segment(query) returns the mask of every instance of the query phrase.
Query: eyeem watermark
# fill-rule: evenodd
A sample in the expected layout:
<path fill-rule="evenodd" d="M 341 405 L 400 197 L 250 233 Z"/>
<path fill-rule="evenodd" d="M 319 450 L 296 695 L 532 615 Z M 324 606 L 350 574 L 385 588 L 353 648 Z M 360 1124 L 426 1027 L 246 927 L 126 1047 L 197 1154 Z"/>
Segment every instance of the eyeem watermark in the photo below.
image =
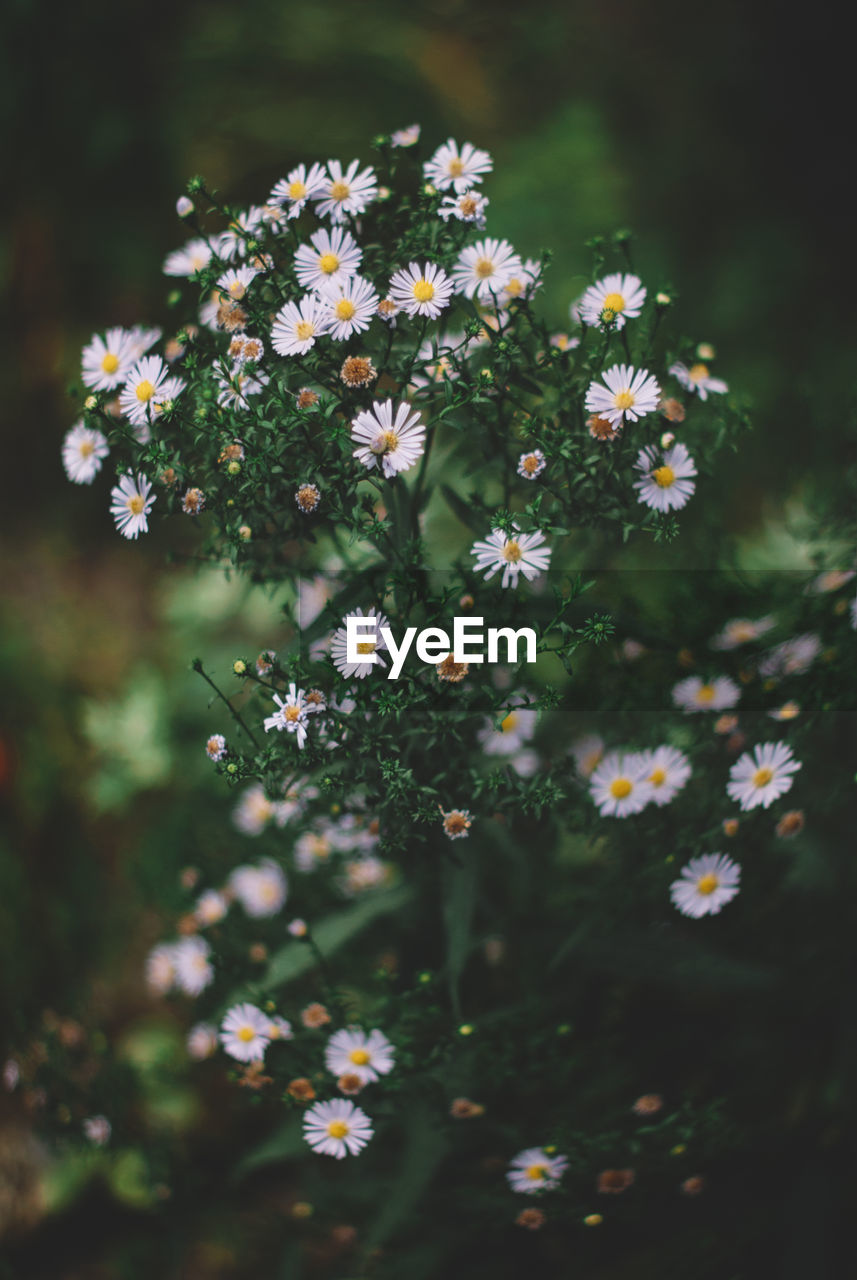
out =
<path fill-rule="evenodd" d="M 408 627 L 398 644 L 389 625 L 378 627 L 373 616 L 348 616 L 346 620 L 346 659 L 349 664 L 378 663 L 376 648 L 380 636 L 392 662 L 386 678 L 394 680 L 399 678 L 408 655 L 413 648 L 418 659 L 425 664 L 435 665 L 452 655 L 453 662 L 463 664 L 499 663 L 535 663 L 537 659 L 537 637 L 533 628 L 490 627 L 484 630 L 484 617 L 454 617 L 452 639 L 447 631 L 439 627 L 416 628 Z M 505 645 L 505 658 L 500 657 L 501 645 Z M 518 657 L 522 646 L 525 657 Z"/>

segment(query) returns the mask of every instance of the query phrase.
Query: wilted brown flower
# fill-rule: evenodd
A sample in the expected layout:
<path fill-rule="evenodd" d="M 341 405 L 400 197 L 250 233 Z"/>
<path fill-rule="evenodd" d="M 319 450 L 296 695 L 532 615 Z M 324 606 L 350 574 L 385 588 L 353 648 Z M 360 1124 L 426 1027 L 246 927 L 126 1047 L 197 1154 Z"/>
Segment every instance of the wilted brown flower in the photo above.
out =
<path fill-rule="evenodd" d="M 680 1188 L 681 1193 L 688 1196 L 695 1196 L 700 1194 L 706 1187 L 706 1181 L 704 1177 L 700 1175 L 694 1175 L 686 1179 L 681 1183 Z"/>
<path fill-rule="evenodd" d="M 596 1183 L 596 1188 L 599 1193 L 608 1194 L 620 1194 L 630 1187 L 636 1178 L 633 1169 L 608 1169 L 599 1174 Z"/>
<path fill-rule="evenodd" d="M 314 1087 L 309 1079 L 304 1077 L 300 1077 L 291 1080 L 287 1087 L 287 1093 L 292 1097 L 299 1101 L 312 1101 L 316 1096 L 316 1092 Z"/>
<path fill-rule="evenodd" d="M 529 1230 L 538 1230 L 543 1226 L 546 1220 L 546 1216 L 541 1210 L 534 1208 L 526 1208 L 520 1212 L 515 1221 L 517 1225 Z"/>
<path fill-rule="evenodd" d="M 363 1089 L 363 1081 L 358 1074 L 349 1072 L 339 1077 L 337 1084 L 338 1088 L 343 1094 L 350 1095 L 356 1095 Z"/>
<path fill-rule="evenodd" d="M 805 823 L 805 816 L 803 811 L 799 810 L 787 811 L 781 818 L 776 825 L 776 834 L 782 838 L 792 838 L 798 834 L 803 830 Z"/>
<path fill-rule="evenodd" d="M 485 1107 L 481 1104 L 476 1103 L 467 1098 L 460 1097 L 453 1100 L 450 1106 L 450 1114 L 453 1118 L 460 1119 L 478 1118 L 485 1113 Z"/>
<path fill-rule="evenodd" d="M 469 664 L 456 662 L 452 654 L 450 654 L 436 665 L 437 676 L 440 680 L 452 683 L 459 683 L 468 674 L 469 668 Z"/>
<path fill-rule="evenodd" d="M 663 1097 L 655 1093 L 640 1096 L 633 1105 L 632 1109 L 637 1115 L 644 1116 L 649 1116 L 655 1114 L 663 1108 Z"/>
<path fill-rule="evenodd" d="M 370 358 L 359 356 L 349 356 L 344 362 L 340 371 L 340 377 L 344 384 L 350 387 L 355 388 L 366 386 L 377 378 L 377 371 Z"/>
<path fill-rule="evenodd" d="M 314 407 L 318 403 L 319 397 L 317 393 L 308 388 L 304 387 L 299 390 L 296 397 L 296 404 L 299 409 L 306 409 Z"/>
<path fill-rule="evenodd" d="M 658 408 L 661 414 L 669 421 L 675 423 L 679 423 L 685 421 L 686 413 L 684 406 L 675 398 L 669 397 L 659 401 Z"/>
<path fill-rule="evenodd" d="M 315 1002 L 309 1005 L 300 1014 L 301 1020 L 304 1026 L 311 1029 L 316 1029 L 321 1027 L 330 1023 L 331 1019 L 329 1012 L 323 1004 Z"/>
<path fill-rule="evenodd" d="M 605 441 L 612 441 L 618 436 L 619 432 L 608 419 L 593 414 L 587 420 L 587 424 L 590 436 L 594 439 Z"/>

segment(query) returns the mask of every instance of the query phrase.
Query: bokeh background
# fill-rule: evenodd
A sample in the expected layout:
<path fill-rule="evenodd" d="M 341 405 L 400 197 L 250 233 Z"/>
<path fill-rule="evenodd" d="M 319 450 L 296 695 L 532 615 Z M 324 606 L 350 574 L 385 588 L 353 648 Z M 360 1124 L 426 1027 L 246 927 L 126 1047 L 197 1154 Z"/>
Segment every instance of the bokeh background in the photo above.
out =
<path fill-rule="evenodd" d="M 103 1169 L 69 1158 L 37 1195 L 30 1175 L 42 1158 L 18 1099 L 0 1096 L 0 1241 L 11 1249 L 8 1274 L 84 1280 L 141 1275 L 167 1258 L 183 1278 L 245 1275 L 247 1237 L 263 1238 L 265 1218 L 287 1203 L 288 1187 L 222 1192 L 215 1221 L 206 1220 L 206 1186 L 220 1185 L 218 1136 L 241 1121 L 220 1104 L 213 1078 L 201 1094 L 182 1063 L 180 1024 L 147 1002 L 139 981 L 141 959 L 179 898 L 178 874 L 201 851 L 200 798 L 226 823 L 227 803 L 212 784 L 197 744 L 207 720 L 204 693 L 186 665 L 199 651 L 214 667 L 276 635 L 277 601 L 166 558 L 166 538 L 157 532 L 138 548 L 116 539 L 107 511 L 65 480 L 58 457 L 84 342 L 107 323 L 165 322 L 168 285 L 158 270 L 166 252 L 184 239 L 173 206 L 189 175 L 200 173 L 234 200 L 259 201 L 292 164 L 304 159 L 370 157 L 369 139 L 418 120 L 432 146 L 453 134 L 492 151 L 490 229 L 527 254 L 555 252 L 542 303 L 560 329 L 588 273 L 587 238 L 630 226 L 639 273 L 677 298 L 681 330 L 717 346 L 716 370 L 752 402 L 755 429 L 736 454 L 721 458 L 703 504 L 691 505 L 680 545 L 658 550 L 660 567 L 794 570 L 811 563 L 807 531 L 820 504 L 847 512 L 855 463 L 852 385 L 853 349 L 850 81 L 836 15 L 816 6 L 809 21 L 793 25 L 734 0 L 703 6 L 623 0 L 509 6 L 482 0 L 273 2 L 92 0 L 84 7 L 8 0 L 0 60 L 4 150 L 0 253 L 3 497 L 0 783 L 4 810 L 0 842 L 0 1042 L 65 1017 L 99 1023 L 150 1084 L 145 1123 L 186 1140 L 188 1169 L 207 1168 L 187 1206 L 153 1231 L 139 1166 Z"/>

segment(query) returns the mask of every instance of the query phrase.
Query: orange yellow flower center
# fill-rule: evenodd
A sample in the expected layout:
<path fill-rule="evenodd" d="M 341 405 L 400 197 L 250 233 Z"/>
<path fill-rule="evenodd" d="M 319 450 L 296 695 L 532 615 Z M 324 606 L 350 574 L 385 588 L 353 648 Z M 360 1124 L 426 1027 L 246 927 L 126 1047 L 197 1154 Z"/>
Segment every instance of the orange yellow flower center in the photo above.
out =
<path fill-rule="evenodd" d="M 306 185 L 300 181 L 293 181 L 289 187 L 289 197 L 293 200 L 303 199 L 307 193 Z"/>
<path fill-rule="evenodd" d="M 151 381 L 147 380 L 143 380 L 136 386 L 136 397 L 140 402 L 145 403 L 151 399 L 154 393 L 155 388 Z"/>
<path fill-rule="evenodd" d="M 464 172 L 464 163 L 459 157 L 453 157 L 448 164 L 448 172 L 451 177 L 456 178 L 460 177 Z"/>
<path fill-rule="evenodd" d="M 626 306 L 626 300 L 622 294 L 615 292 L 611 292 L 605 297 L 603 305 L 603 310 L 608 310 L 614 314 L 618 313 L 624 310 Z"/>
<path fill-rule="evenodd" d="M 697 383 L 704 379 L 708 379 L 709 373 L 708 366 L 703 363 L 696 363 L 689 370 L 689 377 L 692 382 Z"/>
<path fill-rule="evenodd" d="M 516 563 L 521 560 L 523 553 L 521 548 L 518 542 L 514 540 L 509 540 L 505 545 L 503 552 L 503 556 L 505 560 L 511 563 Z"/>
<path fill-rule="evenodd" d="M 710 684 L 704 684 L 699 689 L 696 696 L 696 701 L 705 704 L 712 702 L 716 692 L 714 686 Z"/>
<path fill-rule="evenodd" d="M 666 780 L 667 775 L 665 770 L 661 768 L 656 768 L 650 776 L 649 781 L 656 787 L 662 786 Z"/>
<path fill-rule="evenodd" d="M 339 267 L 339 259 L 337 255 L 333 253 L 327 253 L 320 256 L 318 260 L 319 269 L 326 275 L 330 275 L 336 272 Z"/>
<path fill-rule="evenodd" d="M 332 184 L 329 192 L 330 198 L 336 201 L 343 201 L 348 198 L 350 191 L 350 185 L 342 181 L 337 181 Z"/>
<path fill-rule="evenodd" d="M 327 1127 L 327 1132 L 330 1137 L 336 1139 L 341 1139 L 346 1137 L 350 1131 L 350 1127 L 344 1120 L 334 1120 L 329 1123 Z"/>
<path fill-rule="evenodd" d="M 508 714 L 502 721 L 500 726 L 501 732 L 506 733 L 511 732 L 515 727 L 518 721 L 517 713 L 513 711 Z"/>
<path fill-rule="evenodd" d="M 541 1164 L 535 1164 L 528 1167 L 525 1172 L 527 1178 L 532 1181 L 540 1181 L 545 1179 L 548 1175 L 549 1171 L 548 1166 Z"/>
<path fill-rule="evenodd" d="M 335 311 L 339 320 L 346 321 L 351 320 L 357 312 L 353 302 L 347 299 L 342 299 L 336 304 Z"/>
<path fill-rule="evenodd" d="M 94 451 L 94 444 L 88 440 L 83 440 L 79 446 L 79 453 L 82 458 L 90 457 Z"/>
<path fill-rule="evenodd" d="M 696 885 L 698 893 L 708 896 L 713 893 L 719 884 L 719 879 L 715 874 L 711 873 L 701 876 Z"/>
<path fill-rule="evenodd" d="M 308 321 L 301 321 L 296 325 L 295 330 L 296 337 L 301 341 L 305 341 L 313 337 L 315 330 L 314 325 Z"/>
<path fill-rule="evenodd" d="M 298 721 L 301 716 L 301 707 L 294 705 L 289 705 L 284 710 L 284 716 L 285 720 L 292 723 Z"/>
<path fill-rule="evenodd" d="M 761 767 L 755 771 L 752 779 L 754 787 L 761 788 L 769 784 L 773 777 L 773 770 L 768 767 Z"/>
<path fill-rule="evenodd" d="M 631 794 L 633 787 L 631 781 L 626 778 L 616 778 L 610 785 L 610 793 L 612 797 L 618 800 L 625 798 Z"/>
<path fill-rule="evenodd" d="M 367 640 L 357 642 L 357 652 L 364 655 L 374 653 L 377 647 L 377 643 L 374 641 Z"/>
<path fill-rule="evenodd" d="M 144 509 L 144 501 L 141 495 L 135 494 L 128 498 L 126 505 L 128 510 L 134 515 L 138 516 L 142 514 Z"/>
<path fill-rule="evenodd" d="M 103 372 L 107 374 L 111 374 L 115 372 L 119 365 L 119 360 L 117 356 L 111 352 L 107 352 L 102 359 L 101 366 Z"/>
<path fill-rule="evenodd" d="M 481 279 L 485 279 L 491 276 L 494 272 L 494 264 L 490 259 L 483 257 L 478 259 L 474 266 L 475 274 Z"/>
<path fill-rule="evenodd" d="M 656 469 L 652 473 L 652 477 L 657 485 L 662 488 L 671 487 L 675 482 L 676 477 L 673 468 L 665 464 Z"/>
<path fill-rule="evenodd" d="M 635 397 L 631 391 L 627 389 L 614 394 L 614 405 L 617 409 L 624 410 L 630 409 L 635 404 Z"/>
<path fill-rule="evenodd" d="M 248 1043 L 254 1040 L 256 1033 L 252 1027 L 248 1026 L 242 1026 L 236 1033 L 237 1039 L 244 1043 Z"/>
<path fill-rule="evenodd" d="M 370 1060 L 370 1053 L 365 1049 L 355 1048 L 348 1053 L 349 1061 L 358 1066 L 364 1066 L 368 1064 Z"/>
<path fill-rule="evenodd" d="M 423 277 L 414 283 L 412 289 L 413 295 L 418 302 L 426 302 L 430 300 L 434 297 L 435 291 L 435 286 Z"/>

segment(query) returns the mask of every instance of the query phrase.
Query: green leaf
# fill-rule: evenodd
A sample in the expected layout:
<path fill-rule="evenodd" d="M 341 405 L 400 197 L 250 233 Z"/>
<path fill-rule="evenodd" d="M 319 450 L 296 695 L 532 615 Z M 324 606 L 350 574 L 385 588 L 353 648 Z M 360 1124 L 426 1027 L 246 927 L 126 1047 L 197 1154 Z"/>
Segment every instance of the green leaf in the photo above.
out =
<path fill-rule="evenodd" d="M 485 533 L 484 521 L 476 508 L 466 501 L 447 484 L 441 484 L 441 490 L 446 501 L 458 519 L 474 532 Z"/>
<path fill-rule="evenodd" d="M 472 853 L 468 852 L 462 864 L 458 865 L 448 862 L 444 868 L 444 915 L 447 937 L 447 975 L 455 1018 L 461 1019 L 459 980 L 465 965 L 471 942 L 471 926 L 476 897 L 477 863 Z"/>
<path fill-rule="evenodd" d="M 308 1149 L 304 1141 L 302 1131 L 301 1116 L 296 1113 L 266 1139 L 237 1162 L 231 1174 L 231 1180 L 233 1184 L 239 1183 L 256 1170 L 268 1165 L 297 1158 L 306 1153 Z"/>
<path fill-rule="evenodd" d="M 410 1111 L 408 1123 L 408 1142 L 399 1174 L 384 1200 L 380 1211 L 367 1233 L 365 1245 L 367 1251 L 376 1248 L 385 1242 L 407 1218 L 421 1198 L 446 1152 L 447 1140 L 437 1125 L 433 1112 L 421 1108 Z"/>

